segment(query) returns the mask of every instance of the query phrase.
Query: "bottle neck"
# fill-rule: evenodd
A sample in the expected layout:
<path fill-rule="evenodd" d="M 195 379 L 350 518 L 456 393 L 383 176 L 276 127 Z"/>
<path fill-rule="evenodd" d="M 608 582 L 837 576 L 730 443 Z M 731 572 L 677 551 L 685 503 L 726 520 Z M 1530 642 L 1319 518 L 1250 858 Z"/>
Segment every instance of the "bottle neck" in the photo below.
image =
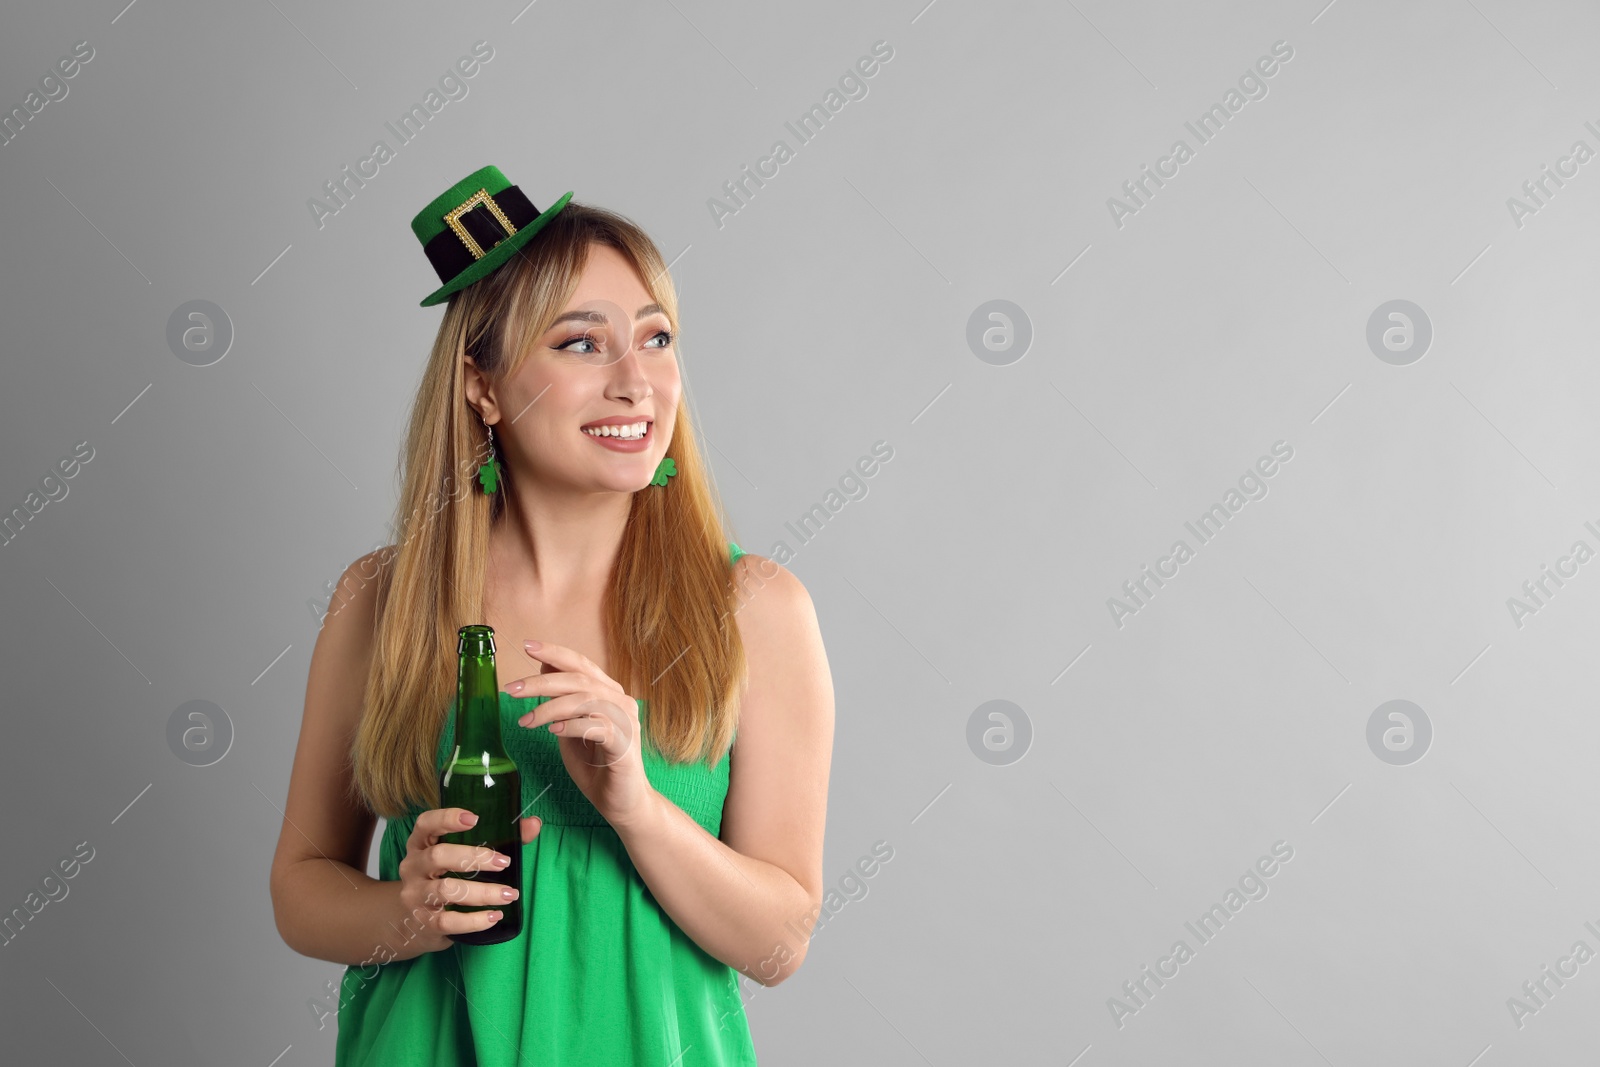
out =
<path fill-rule="evenodd" d="M 479 758 L 502 759 L 506 757 L 500 730 L 499 687 L 492 648 L 486 652 L 463 651 L 459 658 L 457 699 L 455 723 L 455 742 L 459 749 L 459 761 L 477 762 Z"/>

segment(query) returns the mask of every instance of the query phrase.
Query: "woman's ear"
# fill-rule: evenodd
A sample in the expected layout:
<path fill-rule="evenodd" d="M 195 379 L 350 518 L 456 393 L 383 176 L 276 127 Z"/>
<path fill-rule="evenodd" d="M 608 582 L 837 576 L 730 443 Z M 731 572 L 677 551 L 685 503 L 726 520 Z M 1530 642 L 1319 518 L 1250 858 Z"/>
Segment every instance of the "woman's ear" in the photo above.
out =
<path fill-rule="evenodd" d="M 470 356 L 463 356 L 463 365 L 464 391 L 468 402 L 478 413 L 483 422 L 491 425 L 499 421 L 500 417 L 492 386 Z"/>

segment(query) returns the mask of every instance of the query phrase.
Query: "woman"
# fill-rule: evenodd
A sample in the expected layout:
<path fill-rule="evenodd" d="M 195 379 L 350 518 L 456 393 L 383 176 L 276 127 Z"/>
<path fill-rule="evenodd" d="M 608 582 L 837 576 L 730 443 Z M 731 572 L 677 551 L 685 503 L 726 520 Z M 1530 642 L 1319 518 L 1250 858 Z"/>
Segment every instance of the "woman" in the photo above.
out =
<path fill-rule="evenodd" d="M 298 953 L 347 965 L 339 989 L 337 1064 L 719 1065 L 756 1063 L 737 975 L 774 986 L 799 968 L 822 895 L 823 827 L 833 728 L 832 684 L 813 606 L 802 584 L 779 564 L 724 540 L 722 516 L 690 422 L 676 355 L 676 294 L 655 244 L 625 218 L 568 200 L 541 212 L 492 166 L 461 180 L 419 213 L 412 226 L 444 284 L 422 303 L 448 302 L 410 419 L 395 544 L 351 563 L 317 640 L 271 885 L 278 931 Z M 496 632 L 503 738 L 523 780 L 523 931 L 501 945 L 461 946 L 447 936 L 492 926 L 499 913 L 444 910 L 443 903 L 500 904 L 501 886 L 445 876 L 489 866 L 493 852 L 440 841 L 470 825 L 462 808 L 438 809 L 438 778 L 453 725 L 457 628 L 484 621 Z M 377 881 L 364 874 L 377 815 L 386 817 Z"/>

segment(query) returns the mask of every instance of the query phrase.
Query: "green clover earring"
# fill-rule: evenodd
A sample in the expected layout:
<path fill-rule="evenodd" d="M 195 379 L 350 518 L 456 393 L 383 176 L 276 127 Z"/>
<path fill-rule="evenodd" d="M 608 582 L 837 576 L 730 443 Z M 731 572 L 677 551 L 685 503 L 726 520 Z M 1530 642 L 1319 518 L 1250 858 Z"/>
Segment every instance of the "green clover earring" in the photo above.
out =
<path fill-rule="evenodd" d="M 652 485 L 667 486 L 667 479 L 677 474 L 675 462 L 671 457 L 663 457 L 651 481 Z"/>
<path fill-rule="evenodd" d="M 489 454 L 489 459 L 479 467 L 477 476 L 485 495 L 492 495 L 497 489 L 502 468 L 495 454 L 493 429 L 492 425 L 486 427 L 488 432 Z"/>

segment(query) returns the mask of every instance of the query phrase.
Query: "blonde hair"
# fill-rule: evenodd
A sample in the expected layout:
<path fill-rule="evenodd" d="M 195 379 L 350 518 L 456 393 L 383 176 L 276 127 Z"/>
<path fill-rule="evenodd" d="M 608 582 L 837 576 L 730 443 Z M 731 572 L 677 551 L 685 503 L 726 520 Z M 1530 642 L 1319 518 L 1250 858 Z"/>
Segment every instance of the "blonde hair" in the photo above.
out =
<path fill-rule="evenodd" d="M 463 356 L 470 354 L 492 384 L 511 376 L 575 291 L 592 243 L 609 245 L 629 260 L 678 335 L 676 292 L 657 246 L 637 225 L 609 211 L 571 201 L 514 257 L 494 272 L 450 296 L 414 403 L 401 464 L 401 490 L 394 527 L 399 543 L 386 549 L 376 586 L 376 630 L 362 716 L 352 747 L 354 789 L 369 809 L 390 819 L 438 805 L 436 741 L 455 700 L 458 627 L 483 622 L 484 583 L 490 528 L 505 513 L 505 494 L 520 492 L 515 471 L 502 464 L 502 486 L 492 497 L 481 492 L 474 475 L 488 455 L 487 434 L 464 392 Z M 735 606 L 724 511 L 703 461 L 685 399 L 680 396 L 668 449 L 678 471 L 666 487 L 648 486 L 635 493 L 602 608 L 609 662 L 616 682 L 647 703 L 645 741 L 674 763 L 702 759 L 714 767 L 731 746 L 746 672 L 745 649 L 731 617 Z"/>

